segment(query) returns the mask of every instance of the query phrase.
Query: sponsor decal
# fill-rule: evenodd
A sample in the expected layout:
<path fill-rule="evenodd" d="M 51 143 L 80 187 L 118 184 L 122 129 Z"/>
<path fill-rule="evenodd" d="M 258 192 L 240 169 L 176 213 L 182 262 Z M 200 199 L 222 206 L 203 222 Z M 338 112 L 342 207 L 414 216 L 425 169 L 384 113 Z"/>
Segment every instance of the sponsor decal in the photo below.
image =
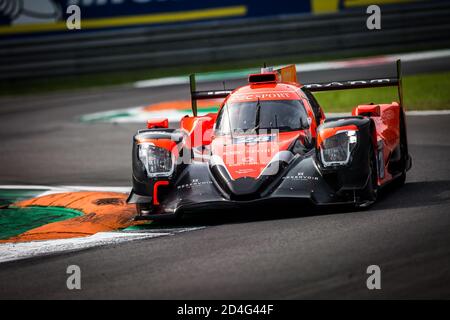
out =
<path fill-rule="evenodd" d="M 212 96 L 210 97 L 213 98 L 216 96 L 224 96 L 224 95 L 226 96 L 232 92 L 231 90 L 224 90 L 220 91 L 210 91 L 206 92 L 207 97 L 208 96 Z"/>
<path fill-rule="evenodd" d="M 351 86 L 360 86 L 374 84 L 388 84 L 394 81 L 392 80 L 394 79 L 389 79 L 385 78 L 387 79 L 382 79 L 362 80 L 350 81 L 338 82 L 324 83 L 308 84 L 304 86 L 309 89 L 320 88 L 335 88 Z"/>
<path fill-rule="evenodd" d="M 270 148 L 266 148 L 258 147 L 259 148 L 255 150 L 251 150 L 251 152 L 256 153 L 275 154 L 279 151 L 279 147 L 275 145 L 276 146 L 274 146 Z M 241 150 L 227 150 L 220 153 L 218 154 L 222 154 L 225 156 L 235 156 L 233 155 L 242 156 L 247 155 L 249 151 L 245 150 L 247 149 L 243 149 Z M 217 153 L 217 148 L 216 151 Z"/>
<path fill-rule="evenodd" d="M 243 175 L 256 172 L 256 170 L 254 169 L 240 169 L 235 171 L 237 172 L 235 173 L 242 175 Z"/>
<path fill-rule="evenodd" d="M 193 179 L 191 183 L 185 184 L 184 184 L 177 186 L 178 191 L 179 190 L 184 189 L 190 189 L 194 187 L 200 187 L 198 186 L 208 185 L 212 184 L 212 181 L 199 181 L 199 179 Z"/>
<path fill-rule="evenodd" d="M 283 91 L 280 91 L 276 92 L 261 92 L 252 94 L 248 94 L 234 93 L 231 97 L 230 95 L 229 101 L 255 101 L 259 99 L 262 100 L 294 100 L 299 98 L 299 97 L 295 92 L 289 91 L 281 92 Z"/>
<path fill-rule="evenodd" d="M 291 180 L 312 181 L 318 181 L 319 179 L 319 177 L 315 176 L 306 175 L 302 172 L 300 172 L 296 174 L 298 175 L 292 175 L 283 177 L 283 180 Z"/>
<path fill-rule="evenodd" d="M 273 134 L 271 135 L 251 136 L 244 136 L 234 137 L 233 140 L 233 144 L 244 144 L 242 143 L 249 144 L 255 144 L 261 142 L 271 142 L 275 140 L 277 135 Z"/>

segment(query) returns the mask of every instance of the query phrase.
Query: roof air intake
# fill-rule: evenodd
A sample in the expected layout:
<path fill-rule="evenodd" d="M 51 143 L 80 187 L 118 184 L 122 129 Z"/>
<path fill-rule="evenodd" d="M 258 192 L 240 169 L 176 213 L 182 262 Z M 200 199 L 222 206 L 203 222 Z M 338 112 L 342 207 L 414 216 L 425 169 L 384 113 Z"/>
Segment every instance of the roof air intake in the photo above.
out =
<path fill-rule="evenodd" d="M 277 74 L 275 73 L 263 73 L 261 74 L 251 74 L 248 79 L 249 83 L 259 83 L 276 82 L 277 80 Z"/>

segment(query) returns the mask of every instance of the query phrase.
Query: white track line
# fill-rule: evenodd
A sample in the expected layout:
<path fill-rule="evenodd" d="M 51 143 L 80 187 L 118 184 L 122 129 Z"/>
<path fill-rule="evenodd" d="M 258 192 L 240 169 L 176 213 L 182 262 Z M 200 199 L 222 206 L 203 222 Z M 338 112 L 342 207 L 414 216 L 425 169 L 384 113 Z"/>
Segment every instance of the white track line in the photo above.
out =
<path fill-rule="evenodd" d="M 28 190 L 41 190 L 58 189 L 57 187 L 53 187 L 40 185 L 0 185 L 0 189 L 9 189 Z"/>
<path fill-rule="evenodd" d="M 409 116 L 427 116 L 446 115 L 450 115 L 450 110 L 435 110 L 421 111 L 417 110 L 419 111 L 406 111 L 406 115 Z M 326 117 L 333 118 L 331 117 L 347 116 L 351 116 L 351 112 L 345 112 L 347 113 L 342 112 L 344 113 L 326 113 Z"/>
<path fill-rule="evenodd" d="M 128 116 L 113 118 L 115 119 L 109 119 L 107 118 L 103 119 L 102 114 L 96 114 L 96 119 L 90 115 L 91 121 L 95 122 L 118 123 L 138 123 L 145 124 L 148 119 L 153 118 L 167 118 L 171 122 L 177 122 L 183 117 L 184 113 L 175 110 L 153 111 L 146 111 L 142 106 L 140 110 L 136 110 L 136 107 L 132 107 L 133 114 Z M 442 115 L 446 115 L 450 114 L 450 110 L 429 110 L 427 111 L 407 111 L 407 115 L 412 116 L 419 116 Z M 344 115 L 350 115 L 350 112 L 346 113 L 327 113 L 327 117 L 329 114 Z M 119 115 L 128 109 L 121 109 L 116 111 Z M 108 114 L 112 113 L 108 110 Z M 201 111 L 198 113 L 201 115 Z"/>
<path fill-rule="evenodd" d="M 152 229 L 131 231 L 113 232 L 101 232 L 91 236 L 75 238 L 52 240 L 0 244 L 0 263 L 56 254 L 61 253 L 79 251 L 95 247 L 110 245 L 114 245 L 125 242 L 168 236 L 186 232 L 203 229 L 206 227 L 191 227 L 187 228 L 161 229 Z"/>
<path fill-rule="evenodd" d="M 114 232 L 101 232 L 94 235 L 86 237 L 66 239 L 12 243 L 8 243 L 0 244 L 0 263 L 48 255 L 65 252 L 77 251 L 99 246 L 112 245 L 134 240 L 139 240 L 170 235 L 170 233 L 136 233 Z"/>
<path fill-rule="evenodd" d="M 120 186 L 118 187 L 112 186 L 64 186 L 66 185 L 60 186 L 53 186 L 31 185 L 0 185 L 0 190 L 41 190 L 47 194 L 55 193 L 72 192 L 85 191 L 102 192 L 106 192 L 129 193 L 132 187 L 129 186 Z"/>
<path fill-rule="evenodd" d="M 133 83 L 133 87 L 138 88 L 145 88 L 154 87 L 165 86 L 182 84 L 186 84 L 189 82 L 187 76 L 185 77 L 179 76 L 181 77 L 170 77 L 147 80 L 144 80 Z"/>
<path fill-rule="evenodd" d="M 445 50 L 426 51 L 422 52 L 418 52 L 399 54 L 388 55 L 387 57 L 388 57 L 398 60 L 396 59 L 401 59 L 402 61 L 409 62 L 415 61 L 428 60 L 440 58 L 445 58 L 450 57 L 450 49 L 443 49 Z"/>
<path fill-rule="evenodd" d="M 426 116 L 445 115 L 450 115 L 450 110 L 431 110 L 427 111 L 407 111 L 406 114 L 408 116 Z"/>

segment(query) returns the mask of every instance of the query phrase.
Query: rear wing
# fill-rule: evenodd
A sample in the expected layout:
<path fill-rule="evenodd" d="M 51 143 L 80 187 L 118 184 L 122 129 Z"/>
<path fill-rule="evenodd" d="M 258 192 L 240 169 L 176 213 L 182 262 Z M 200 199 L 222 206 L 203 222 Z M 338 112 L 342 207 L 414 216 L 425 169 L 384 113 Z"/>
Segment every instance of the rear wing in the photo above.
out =
<path fill-rule="evenodd" d="M 404 107 L 403 106 L 403 96 L 402 79 L 402 75 L 401 60 L 397 60 L 396 64 L 397 70 L 397 76 L 394 78 L 368 79 L 364 80 L 360 80 L 342 81 L 327 83 L 321 83 L 307 84 L 303 86 L 312 92 L 319 92 L 340 90 L 357 89 L 367 88 L 386 87 L 397 87 L 398 91 L 399 100 L 400 106 Z"/>
<path fill-rule="evenodd" d="M 396 65 L 397 69 L 397 73 L 396 77 L 392 78 L 358 80 L 342 81 L 326 83 L 318 83 L 306 84 L 303 86 L 312 92 L 318 92 L 353 89 L 371 88 L 382 87 L 397 87 L 400 106 L 403 107 L 403 99 L 402 76 L 401 60 L 397 60 Z M 197 116 L 197 101 L 211 99 L 225 98 L 234 90 L 232 89 L 200 91 L 196 91 L 196 84 L 195 75 L 191 73 L 190 78 L 191 105 L 192 105 L 193 116 Z M 279 73 L 277 74 L 282 74 L 282 72 L 286 72 L 286 78 L 296 79 L 295 71 L 292 73 L 292 66 L 291 66 L 274 71 Z"/>

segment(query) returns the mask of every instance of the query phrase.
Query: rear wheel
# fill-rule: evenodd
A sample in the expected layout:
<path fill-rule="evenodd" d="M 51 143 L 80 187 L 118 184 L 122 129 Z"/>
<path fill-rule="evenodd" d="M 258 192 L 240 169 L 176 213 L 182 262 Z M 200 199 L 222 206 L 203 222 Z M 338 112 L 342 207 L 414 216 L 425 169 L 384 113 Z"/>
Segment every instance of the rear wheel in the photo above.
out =
<path fill-rule="evenodd" d="M 402 134 L 400 144 L 401 158 L 402 164 L 401 168 L 402 172 L 400 176 L 396 179 L 396 185 L 398 186 L 402 186 L 405 184 L 406 178 L 406 173 L 408 165 L 408 156 L 409 158 L 406 142 L 403 131 Z"/>
<path fill-rule="evenodd" d="M 400 176 L 396 178 L 395 182 L 395 186 L 400 187 L 404 185 L 406 180 L 406 169 L 405 172 L 404 170 Z"/>
<path fill-rule="evenodd" d="M 355 205 L 359 208 L 366 208 L 372 205 L 376 201 L 378 194 L 378 177 L 377 162 L 375 152 L 373 146 L 371 146 L 368 153 L 369 159 L 368 164 L 369 162 L 369 175 L 367 183 L 365 187 L 360 194 L 360 201 Z"/>
<path fill-rule="evenodd" d="M 398 186 L 402 186 L 405 184 L 406 178 L 406 173 L 409 168 L 411 163 L 409 157 L 407 145 L 406 132 L 404 120 L 404 118 L 403 117 L 400 123 L 400 150 L 401 158 L 399 171 L 401 171 L 401 175 L 397 178 L 396 177 L 395 185 Z"/>

